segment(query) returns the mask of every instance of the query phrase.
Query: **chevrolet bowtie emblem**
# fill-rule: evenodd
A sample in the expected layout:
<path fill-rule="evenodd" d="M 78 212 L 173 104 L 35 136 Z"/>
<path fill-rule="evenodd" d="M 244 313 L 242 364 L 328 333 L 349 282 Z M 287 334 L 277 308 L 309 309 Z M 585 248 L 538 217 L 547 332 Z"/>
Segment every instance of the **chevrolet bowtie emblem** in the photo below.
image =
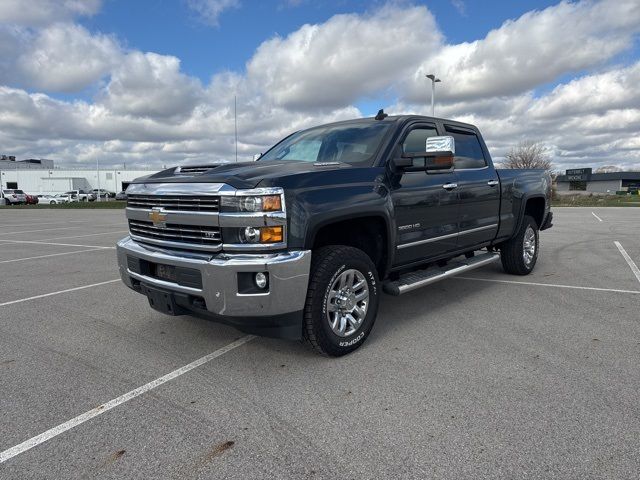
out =
<path fill-rule="evenodd" d="M 165 213 L 159 208 L 154 207 L 148 216 L 152 222 L 154 226 L 163 228 L 166 227 L 166 222 L 167 214 Z"/>

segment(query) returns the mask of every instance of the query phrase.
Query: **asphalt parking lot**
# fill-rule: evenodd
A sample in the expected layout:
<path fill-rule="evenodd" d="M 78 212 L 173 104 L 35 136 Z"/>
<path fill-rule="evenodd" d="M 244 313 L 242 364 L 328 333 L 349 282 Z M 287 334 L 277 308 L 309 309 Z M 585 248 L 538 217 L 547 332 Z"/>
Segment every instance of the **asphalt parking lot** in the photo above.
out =
<path fill-rule="evenodd" d="M 640 467 L 640 283 L 631 266 L 640 263 L 640 208 L 557 208 L 554 228 L 541 234 L 541 254 L 535 272 L 527 277 L 508 276 L 495 264 L 399 297 L 383 297 L 378 322 L 364 347 L 344 358 L 325 359 L 297 342 L 248 337 L 231 328 L 195 318 L 163 316 L 149 308 L 145 298 L 127 289 L 119 281 L 113 245 L 127 231 L 122 210 L 0 210 L 0 478 L 371 478 L 637 478 Z M 615 242 L 629 255 L 630 265 Z"/>

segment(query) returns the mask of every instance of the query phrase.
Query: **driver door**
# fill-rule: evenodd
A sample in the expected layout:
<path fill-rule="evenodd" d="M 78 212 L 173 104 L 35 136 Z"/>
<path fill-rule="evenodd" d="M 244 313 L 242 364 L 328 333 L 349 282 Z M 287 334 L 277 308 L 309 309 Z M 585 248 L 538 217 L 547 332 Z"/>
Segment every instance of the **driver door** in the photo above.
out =
<path fill-rule="evenodd" d="M 429 173 L 425 171 L 409 172 L 392 173 L 392 198 L 395 212 L 396 228 L 396 248 L 395 265 L 401 265 L 432 258 L 456 249 L 459 226 L 458 221 L 458 211 L 459 201 L 457 189 L 455 188 L 456 178 L 454 173 Z M 425 152 L 426 148 L 426 139 L 438 135 L 435 124 L 422 123 L 411 125 L 403 135 L 399 144 L 398 152 L 407 153 Z"/>

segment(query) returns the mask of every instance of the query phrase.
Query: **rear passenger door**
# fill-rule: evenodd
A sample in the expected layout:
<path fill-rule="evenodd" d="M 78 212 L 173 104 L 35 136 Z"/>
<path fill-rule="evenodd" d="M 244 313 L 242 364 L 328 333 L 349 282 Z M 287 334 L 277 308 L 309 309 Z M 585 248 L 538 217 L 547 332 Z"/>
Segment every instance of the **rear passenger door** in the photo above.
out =
<path fill-rule="evenodd" d="M 459 206 L 459 225 L 458 248 L 463 248 L 492 240 L 497 234 L 500 203 L 500 186 L 497 174 L 488 158 L 480 138 L 474 130 L 445 124 L 446 135 L 454 136 L 455 143 L 455 151 L 454 170 L 457 185 Z"/>

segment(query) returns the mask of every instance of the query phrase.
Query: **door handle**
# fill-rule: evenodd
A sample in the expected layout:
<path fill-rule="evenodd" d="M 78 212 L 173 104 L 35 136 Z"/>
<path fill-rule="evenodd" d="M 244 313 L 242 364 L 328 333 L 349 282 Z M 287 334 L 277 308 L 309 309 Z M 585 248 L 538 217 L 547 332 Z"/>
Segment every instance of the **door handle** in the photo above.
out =
<path fill-rule="evenodd" d="M 454 189 L 458 187 L 457 183 L 449 183 L 442 185 L 442 187 L 447 190 L 451 190 Z"/>
<path fill-rule="evenodd" d="M 495 186 L 499 184 L 499 181 L 497 180 L 492 180 L 487 182 L 487 185 L 491 186 Z"/>

